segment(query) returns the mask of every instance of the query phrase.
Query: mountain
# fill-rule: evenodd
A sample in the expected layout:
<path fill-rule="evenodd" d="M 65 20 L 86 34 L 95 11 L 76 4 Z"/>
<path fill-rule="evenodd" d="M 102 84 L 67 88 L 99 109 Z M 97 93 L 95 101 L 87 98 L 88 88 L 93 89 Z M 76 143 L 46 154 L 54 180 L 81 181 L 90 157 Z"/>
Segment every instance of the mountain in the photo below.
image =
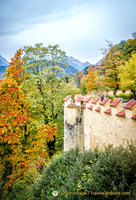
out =
<path fill-rule="evenodd" d="M 67 61 L 69 66 L 70 64 L 70 66 L 75 68 L 79 71 L 83 70 L 84 68 L 90 65 L 90 63 L 89 62 L 85 62 L 83 63 L 79 61 L 79 60 L 74 58 L 71 56 L 72 57 L 67 56 Z"/>
<path fill-rule="evenodd" d="M 9 64 L 8 62 L 5 58 L 0 55 L 0 79 L 2 79 L 3 78 L 2 74 L 6 72 L 6 67 L 10 65 Z"/>
<path fill-rule="evenodd" d="M 8 66 L 9 64 L 7 60 L 3 57 L 0 55 L 0 66 Z"/>
<path fill-rule="evenodd" d="M 83 63 L 71 56 L 72 57 L 67 57 L 68 65 L 68 66 L 69 67 L 65 68 L 62 66 L 61 66 L 64 70 L 67 75 L 71 76 L 71 75 L 80 71 L 87 67 L 87 69 L 90 64 L 89 62 L 85 62 Z M 0 80 L 2 77 L 3 79 L 2 74 L 6 72 L 6 67 L 10 65 L 9 64 L 7 60 L 3 57 L 0 55 Z"/>
<path fill-rule="evenodd" d="M 78 72 L 79 70 L 76 68 L 69 65 L 67 65 L 69 66 L 64 68 L 62 65 L 61 68 L 63 68 L 66 74 L 70 76 L 73 74 Z"/>
<path fill-rule="evenodd" d="M 102 59 L 98 61 L 95 65 L 97 66 L 101 65 Z"/>
<path fill-rule="evenodd" d="M 101 65 L 101 60 L 99 60 L 96 64 L 92 65 L 93 69 L 97 69 L 97 66 Z M 86 76 L 87 73 L 88 75 L 88 70 L 89 66 L 87 66 L 82 70 Z"/>

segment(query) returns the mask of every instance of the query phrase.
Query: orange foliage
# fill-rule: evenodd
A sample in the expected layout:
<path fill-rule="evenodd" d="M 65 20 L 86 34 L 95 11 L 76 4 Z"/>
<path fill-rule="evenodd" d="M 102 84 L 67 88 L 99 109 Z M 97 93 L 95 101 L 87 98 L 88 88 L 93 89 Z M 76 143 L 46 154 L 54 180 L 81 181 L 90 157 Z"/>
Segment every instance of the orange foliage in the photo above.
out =
<path fill-rule="evenodd" d="M 35 121 L 31 118 L 30 107 L 30 103 L 27 101 L 26 96 L 20 88 L 20 84 L 21 84 L 25 77 L 26 73 L 23 68 L 24 62 L 20 61 L 22 52 L 21 53 L 21 48 L 15 55 L 10 64 L 11 66 L 7 68 L 6 74 L 6 78 L 1 81 L 0 86 L 0 155 L 1 153 L 0 162 L 0 178 L 1 182 L 4 181 L 7 188 L 11 186 L 18 178 L 22 178 L 23 174 L 28 170 L 29 166 L 35 165 L 38 169 L 46 163 L 48 162 L 49 158 L 46 148 L 46 142 L 53 140 L 56 135 L 56 128 L 46 125 L 37 126 Z"/>
<path fill-rule="evenodd" d="M 85 84 L 86 87 L 88 92 L 94 89 L 96 89 L 97 85 L 97 75 L 95 71 L 93 69 L 92 65 L 89 65 L 88 74 L 89 75 L 84 75 L 81 81 L 82 84 Z"/>

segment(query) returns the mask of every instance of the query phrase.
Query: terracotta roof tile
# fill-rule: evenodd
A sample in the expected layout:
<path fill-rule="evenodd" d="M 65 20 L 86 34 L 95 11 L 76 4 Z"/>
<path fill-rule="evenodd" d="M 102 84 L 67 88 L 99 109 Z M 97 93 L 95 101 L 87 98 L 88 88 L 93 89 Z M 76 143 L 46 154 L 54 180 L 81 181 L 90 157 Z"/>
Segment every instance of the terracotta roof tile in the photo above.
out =
<path fill-rule="evenodd" d="M 115 107 L 121 102 L 123 101 L 121 99 L 117 99 L 113 101 L 110 105 L 110 106 Z"/>
<path fill-rule="evenodd" d="M 80 96 L 76 98 L 76 101 L 84 101 L 84 96 Z"/>
<path fill-rule="evenodd" d="M 83 103 L 82 108 L 86 108 L 86 104 L 84 104 Z"/>
<path fill-rule="evenodd" d="M 76 107 L 75 103 L 71 102 L 67 107 L 70 108 L 76 108 Z"/>
<path fill-rule="evenodd" d="M 66 96 L 63 100 L 63 101 L 67 101 L 71 96 L 72 95 L 70 95 Z"/>
<path fill-rule="evenodd" d="M 88 109 L 92 110 L 93 108 L 93 106 L 91 104 L 88 108 Z"/>
<path fill-rule="evenodd" d="M 93 98 L 90 96 L 88 96 L 85 100 L 85 102 L 87 102 Z"/>
<path fill-rule="evenodd" d="M 105 109 L 104 113 L 109 114 L 111 114 L 111 108 L 110 108 L 106 110 Z"/>
<path fill-rule="evenodd" d="M 80 94 L 76 94 L 74 98 L 75 101 L 77 98 L 83 96 Z"/>
<path fill-rule="evenodd" d="M 133 108 L 136 104 L 136 100 L 131 100 L 123 107 L 126 109 L 133 109 Z"/>
<path fill-rule="evenodd" d="M 120 111 L 120 112 L 115 115 L 117 116 L 124 117 L 125 115 L 125 110 L 124 110 Z"/>
<path fill-rule="evenodd" d="M 95 109 L 95 111 L 100 112 L 101 108 L 102 107 L 99 107 Z"/>
<path fill-rule="evenodd" d="M 98 100 L 99 102 L 100 98 L 101 97 L 98 97 L 95 99 L 90 103 L 96 104 Z"/>
<path fill-rule="evenodd" d="M 136 115 L 135 115 L 130 119 L 132 119 L 136 120 Z"/>
<path fill-rule="evenodd" d="M 109 100 L 109 98 L 105 98 L 98 104 L 103 105 L 105 105 Z"/>

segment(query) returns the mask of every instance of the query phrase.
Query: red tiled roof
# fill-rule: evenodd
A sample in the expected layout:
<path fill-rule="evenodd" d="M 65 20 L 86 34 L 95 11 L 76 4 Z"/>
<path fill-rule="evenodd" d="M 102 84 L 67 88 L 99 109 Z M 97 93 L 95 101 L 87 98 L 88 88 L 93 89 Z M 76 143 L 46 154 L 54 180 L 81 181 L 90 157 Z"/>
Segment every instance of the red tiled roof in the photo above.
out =
<path fill-rule="evenodd" d="M 125 115 L 125 110 L 124 110 L 120 111 L 120 112 L 115 115 L 118 116 L 124 117 Z"/>
<path fill-rule="evenodd" d="M 131 100 L 123 107 L 126 109 L 133 109 L 133 108 L 136 104 L 136 100 Z"/>
<path fill-rule="evenodd" d="M 109 100 L 109 98 L 105 98 L 98 104 L 103 105 L 105 105 Z"/>
<path fill-rule="evenodd" d="M 102 107 L 99 107 L 95 109 L 95 111 L 100 112 L 101 108 Z"/>
<path fill-rule="evenodd" d="M 76 107 L 75 103 L 71 102 L 67 107 L 70 108 L 76 108 Z"/>
<path fill-rule="evenodd" d="M 106 110 L 105 109 L 104 113 L 109 114 L 111 114 L 111 108 L 110 108 Z"/>
<path fill-rule="evenodd" d="M 86 104 L 84 104 L 83 103 L 82 108 L 86 108 Z"/>
<path fill-rule="evenodd" d="M 90 96 L 88 96 L 85 100 L 85 102 L 87 102 L 91 99 L 93 98 Z"/>
<path fill-rule="evenodd" d="M 136 120 L 136 115 L 135 115 L 130 119 L 132 119 Z"/>
<path fill-rule="evenodd" d="M 76 101 L 84 101 L 84 96 L 80 96 L 76 98 Z"/>
<path fill-rule="evenodd" d="M 88 108 L 88 109 L 92 110 L 93 108 L 93 106 L 91 104 Z"/>
<path fill-rule="evenodd" d="M 113 101 L 110 105 L 110 106 L 115 107 L 121 102 L 123 101 L 121 99 L 117 99 Z"/>
<path fill-rule="evenodd" d="M 95 99 L 90 103 L 96 104 L 98 100 L 99 102 L 100 98 L 101 97 L 98 97 Z"/>
<path fill-rule="evenodd" d="M 69 95 L 63 99 L 63 101 L 67 101 L 71 96 L 72 95 Z"/>

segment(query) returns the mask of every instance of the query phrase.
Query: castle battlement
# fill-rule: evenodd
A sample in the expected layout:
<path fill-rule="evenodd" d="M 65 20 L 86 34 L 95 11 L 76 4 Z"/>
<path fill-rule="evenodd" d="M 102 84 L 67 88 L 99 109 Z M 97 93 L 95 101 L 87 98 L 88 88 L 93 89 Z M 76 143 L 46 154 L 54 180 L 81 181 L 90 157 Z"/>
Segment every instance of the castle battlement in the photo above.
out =
<path fill-rule="evenodd" d="M 94 98 L 89 94 L 84 96 L 80 95 L 76 95 L 73 102 L 71 96 L 67 96 L 64 100 L 64 150 L 66 151 L 77 146 L 82 150 L 93 149 L 97 146 L 103 148 L 109 144 L 113 144 L 113 146 L 117 146 L 122 145 L 124 146 L 131 142 L 136 140 L 136 100 L 131 100 L 124 105 L 121 99 L 117 99 L 112 102 L 109 98 L 105 98 L 101 101 L 101 97 Z"/>

